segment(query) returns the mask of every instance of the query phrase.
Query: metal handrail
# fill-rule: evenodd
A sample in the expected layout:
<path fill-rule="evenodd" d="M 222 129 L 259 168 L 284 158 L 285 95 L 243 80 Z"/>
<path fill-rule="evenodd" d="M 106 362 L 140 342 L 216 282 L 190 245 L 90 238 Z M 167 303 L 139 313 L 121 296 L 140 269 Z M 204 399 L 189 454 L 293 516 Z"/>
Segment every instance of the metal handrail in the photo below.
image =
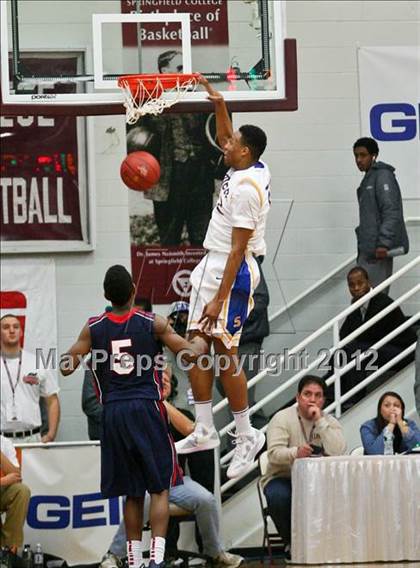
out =
<path fill-rule="evenodd" d="M 301 293 L 295 297 L 287 304 L 269 316 L 269 322 L 271 322 L 281 315 L 289 310 L 301 300 L 323 286 L 327 282 L 347 267 L 357 259 L 357 255 L 353 254 L 335 268 L 329 272 L 323 277 Z M 409 217 L 405 219 L 406 226 L 420 222 L 420 217 Z"/>
<path fill-rule="evenodd" d="M 357 256 L 356 254 L 353 254 L 331 271 L 323 277 L 301 293 L 295 297 L 287 304 L 269 316 L 269 322 L 271 322 L 284 313 L 288 311 L 301 300 L 316 290 L 320 288 L 327 282 L 332 278 L 338 274 L 356 260 Z"/>
<path fill-rule="evenodd" d="M 340 313 L 289 351 L 289 355 L 299 352 L 310 343 L 331 328 L 338 337 L 338 325 L 341 320 L 364 304 L 402 276 L 420 263 L 420 255 L 390 277 Z M 327 380 L 327 384 L 338 383 L 338 388 L 336 392 L 336 400 L 327 408 L 326 413 L 336 408 L 339 417 L 341 410 L 341 404 L 374 380 L 415 349 L 415 343 L 370 375 L 362 382 L 341 397 L 340 386 L 341 375 L 356 365 L 356 360 L 353 360 L 337 371 Z M 334 345 L 329 349 L 330 353 L 344 346 L 377 322 L 407 299 L 420 291 L 420 283 L 394 301 L 380 312 L 364 323 L 356 330 L 338 342 L 334 341 Z M 320 363 L 324 356 L 315 359 L 309 366 L 295 374 L 289 379 L 250 408 L 251 415 L 298 381 L 301 377 Z M 378 349 L 420 319 L 420 312 L 418 312 L 371 347 L 371 349 Z M 264 369 L 248 382 L 248 389 L 257 383 L 268 374 L 269 369 Z M 239 479 L 232 479 L 220 487 L 222 493 L 235 484 Z M 219 431 L 220 438 L 226 434 L 234 424 L 234 420 Z M 227 405 L 227 398 L 217 404 L 212 411 L 216 412 Z M 233 450 L 221 458 L 221 464 L 227 463 L 232 454 Z M 368 354 L 361 354 L 360 359 L 364 359 Z M 264 433 L 267 429 L 267 425 L 260 430 Z M 284 355 L 281 355 L 281 362 L 284 362 Z M 253 469 L 257 468 L 256 463 Z"/>
<path fill-rule="evenodd" d="M 49 449 L 59 447 L 85 446 L 100 446 L 100 440 L 92 440 L 84 441 L 79 441 L 49 442 L 45 443 L 41 442 L 14 443 L 14 447 L 25 448 L 34 448 L 38 447 L 40 448 Z"/>
<path fill-rule="evenodd" d="M 290 350 L 289 356 L 300 351 L 330 328 L 346 317 L 384 289 L 386 289 L 393 282 L 420 263 L 420 256 L 418 256 L 376 287 L 370 290 L 368 293 L 345 309 Z M 342 347 L 362 332 L 367 329 L 390 311 L 401 303 L 408 297 L 407 294 L 412 295 L 408 292 L 395 301 L 389 306 L 376 315 L 375 317 L 370 319 L 361 326 L 354 332 L 333 347 L 335 348 Z M 268 374 L 269 369 L 264 369 L 248 382 L 248 389 L 255 385 Z M 215 414 L 223 408 L 228 405 L 228 400 L 225 398 L 213 407 L 213 413 Z M 419 286 L 413 288 L 415 294 Z M 284 363 L 284 356 L 282 356 L 280 362 Z M 255 404 L 250 411 L 257 406 Z"/>
<path fill-rule="evenodd" d="M 324 409 L 324 412 L 328 413 L 336 408 L 339 403 L 345 402 L 362 389 L 391 368 L 396 364 L 415 351 L 417 342 L 413 342 L 412 344 L 385 364 L 375 371 L 354 387 L 341 396 L 340 401 L 334 401 Z M 326 381 L 327 384 L 331 384 L 335 380 L 335 376 L 333 376 Z"/>
<path fill-rule="evenodd" d="M 324 356 L 320 356 L 314 360 L 311 364 L 294 375 L 287 381 L 251 407 L 250 412 L 251 414 L 275 398 L 290 386 L 295 383 L 317 366 L 323 360 Z M 369 348 L 371 350 L 379 349 L 389 341 L 414 324 L 420 319 L 420 311 L 407 320 L 378 341 Z M 327 385 L 334 383 L 338 378 L 349 370 L 356 366 L 358 362 L 363 360 L 369 356 L 369 352 L 366 351 L 360 354 L 359 361 L 353 359 L 348 363 L 338 370 L 330 377 L 326 381 Z M 331 347 L 330 354 L 350 341 L 360 329 L 363 333 L 362 327 L 367 328 L 365 323 L 360 328 L 342 340 L 336 345 Z M 394 307 L 394 303 L 366 322 L 367 324 L 372 320 L 377 321 L 382 318 L 386 310 L 388 314 Z M 352 396 L 347 393 L 339 397 L 339 400 L 334 402 L 334 408 L 338 407 L 340 415 L 341 409 L 341 403 L 345 401 Z M 219 431 L 220 438 L 227 433 L 234 425 L 233 421 Z M 233 450 L 221 457 L 221 464 L 226 463 L 233 454 Z M 372 381 L 378 376 L 378 370 L 368 376 L 367 384 Z M 410 296 L 420 291 L 420 283 L 410 291 Z M 415 347 L 415 341 L 410 347 L 413 351 Z M 356 393 L 360 389 L 352 390 L 352 394 Z M 381 371 L 385 366 L 384 364 L 380 369 Z"/>
<path fill-rule="evenodd" d="M 411 353 L 415 351 L 416 343 L 414 343 L 407 348 L 365 379 L 342 396 L 342 402 L 344 402 L 350 398 L 360 390 L 362 389 L 397 363 Z M 242 478 L 232 479 L 222 485 L 220 489 L 222 494 Z M 323 410 L 328 414 L 335 409 L 337 402 L 335 401 Z M 258 462 L 254 462 L 252 469 L 248 471 L 246 475 L 258 468 Z M 332 383 L 335 377 L 331 377 L 326 381 L 327 385 Z M 266 425 L 259 430 L 262 432 L 266 432 L 268 425 Z M 293 406 L 298 406 L 295 402 Z"/>

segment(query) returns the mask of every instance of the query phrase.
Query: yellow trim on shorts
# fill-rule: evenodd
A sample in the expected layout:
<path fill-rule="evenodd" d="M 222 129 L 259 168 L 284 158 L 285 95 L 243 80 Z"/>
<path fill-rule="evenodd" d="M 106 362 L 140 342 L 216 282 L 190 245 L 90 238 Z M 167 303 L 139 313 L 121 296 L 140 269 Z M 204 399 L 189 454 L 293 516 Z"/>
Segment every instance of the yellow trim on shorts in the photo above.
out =
<path fill-rule="evenodd" d="M 249 177 L 250 178 L 245 178 L 240 181 L 238 185 L 240 185 L 247 182 L 249 183 L 257 190 L 260 202 L 260 206 L 262 207 L 264 203 L 264 195 L 261 188 L 260 187 L 253 179 Z"/>

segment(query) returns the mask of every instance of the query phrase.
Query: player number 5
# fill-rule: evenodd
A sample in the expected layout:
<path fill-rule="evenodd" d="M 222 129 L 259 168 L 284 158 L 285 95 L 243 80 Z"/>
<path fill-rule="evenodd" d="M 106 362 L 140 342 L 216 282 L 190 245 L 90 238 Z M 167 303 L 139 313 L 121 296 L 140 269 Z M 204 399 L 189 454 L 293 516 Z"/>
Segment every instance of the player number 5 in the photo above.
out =
<path fill-rule="evenodd" d="M 126 339 L 124 340 L 117 340 L 111 341 L 112 353 L 111 370 L 121 375 L 125 375 L 129 374 L 133 371 L 134 367 L 134 359 L 131 354 L 125 351 L 121 351 L 122 348 L 127 347 L 131 347 L 132 344 L 131 339 Z"/>

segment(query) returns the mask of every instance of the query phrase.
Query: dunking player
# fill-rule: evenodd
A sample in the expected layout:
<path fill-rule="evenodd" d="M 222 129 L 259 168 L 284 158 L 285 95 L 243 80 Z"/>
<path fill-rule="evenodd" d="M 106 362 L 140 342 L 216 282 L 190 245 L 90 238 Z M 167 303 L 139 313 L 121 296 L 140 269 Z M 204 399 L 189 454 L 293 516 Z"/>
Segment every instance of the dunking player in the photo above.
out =
<path fill-rule="evenodd" d="M 129 568 L 139 568 L 142 560 L 142 548 L 143 502 L 146 489 L 151 494 L 151 508 L 150 517 L 152 529 L 151 556 L 150 567 L 163 566 L 166 532 L 169 515 L 168 504 L 168 488 L 183 481 L 178 467 L 172 439 L 169 434 L 167 415 L 162 399 L 162 386 L 161 373 L 157 370 L 158 357 L 161 351 L 159 340 L 175 352 L 185 349 L 190 350 L 192 360 L 206 351 L 208 345 L 199 338 L 191 343 L 176 334 L 164 318 L 132 308 L 135 291 L 131 276 L 123 266 L 115 265 L 108 269 L 104 281 L 105 298 L 112 302 L 112 311 L 90 319 L 81 332 L 76 342 L 61 360 L 61 370 L 64 375 L 71 374 L 77 367 L 82 356 L 92 352 L 91 364 L 101 401 L 104 405 L 103 418 L 103 432 L 101 442 L 101 490 L 104 497 L 127 496 L 124 510 Z"/>
<path fill-rule="evenodd" d="M 215 105 L 217 138 L 224 151 L 225 164 L 230 167 L 224 179 L 217 204 L 214 208 L 204 243 L 208 253 L 194 270 L 191 276 L 192 291 L 190 301 L 190 314 L 188 328 L 192 336 L 200 335 L 213 345 L 216 355 L 224 355 L 224 361 L 229 360 L 229 367 L 220 371 L 220 377 L 234 417 L 236 429 L 235 451 L 227 472 L 228 477 L 232 478 L 241 476 L 251 469 L 253 461 L 265 442 L 264 434 L 251 426 L 249 413 L 246 376 L 242 370 L 238 373 L 236 355 L 242 328 L 253 305 L 253 292 L 259 281 L 259 269 L 255 256 L 265 255 L 266 247 L 264 239 L 265 225 L 270 203 L 270 174 L 267 165 L 259 159 L 266 146 L 266 134 L 257 126 L 245 125 L 234 131 L 223 97 L 202 76 L 201 81 Z M 213 423 L 212 408 L 213 371 L 200 369 L 197 364 L 191 371 L 190 375 L 195 402 L 196 426 L 192 434 L 176 444 L 178 453 L 188 453 L 217 447 L 220 443 Z"/>

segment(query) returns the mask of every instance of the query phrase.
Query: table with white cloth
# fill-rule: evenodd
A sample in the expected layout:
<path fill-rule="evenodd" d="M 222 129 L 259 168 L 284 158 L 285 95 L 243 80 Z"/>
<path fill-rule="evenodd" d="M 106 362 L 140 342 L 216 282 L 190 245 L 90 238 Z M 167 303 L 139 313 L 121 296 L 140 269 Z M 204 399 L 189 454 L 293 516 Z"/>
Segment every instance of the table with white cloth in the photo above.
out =
<path fill-rule="evenodd" d="M 380 561 L 420 561 L 420 455 L 403 455 L 387 456 L 348 456 L 296 459 L 292 471 L 292 559 L 294 563 L 314 564 Z"/>

